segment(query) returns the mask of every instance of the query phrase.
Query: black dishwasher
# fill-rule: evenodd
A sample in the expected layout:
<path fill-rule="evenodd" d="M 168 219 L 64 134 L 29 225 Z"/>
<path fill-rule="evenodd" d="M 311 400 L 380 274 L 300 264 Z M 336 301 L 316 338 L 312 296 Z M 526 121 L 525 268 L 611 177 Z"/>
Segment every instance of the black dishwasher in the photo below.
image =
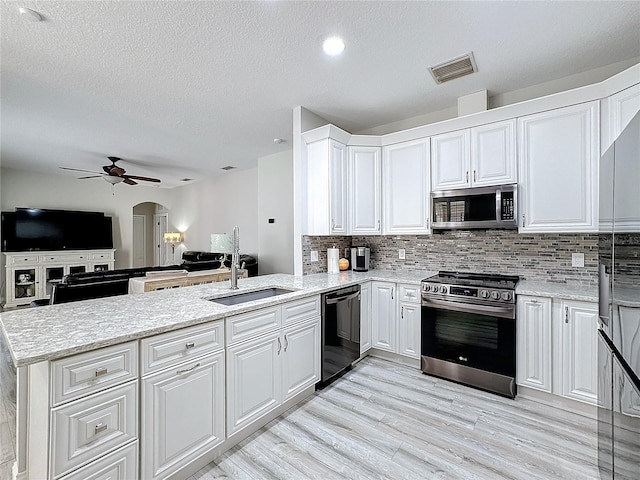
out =
<path fill-rule="evenodd" d="M 360 357 L 360 285 L 343 288 L 322 294 L 322 347 L 321 351 L 322 363 L 322 384 L 326 383 L 348 367 Z"/>

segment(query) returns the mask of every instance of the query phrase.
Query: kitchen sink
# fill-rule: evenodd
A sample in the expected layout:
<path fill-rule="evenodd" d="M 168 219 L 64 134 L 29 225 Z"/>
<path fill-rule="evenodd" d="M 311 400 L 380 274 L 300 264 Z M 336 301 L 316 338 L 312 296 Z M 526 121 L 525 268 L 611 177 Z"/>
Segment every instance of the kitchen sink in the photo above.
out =
<path fill-rule="evenodd" d="M 218 298 L 211 298 L 209 301 L 229 306 L 276 296 L 294 292 L 297 290 L 292 290 L 280 288 L 272 288 L 236 294 Z"/>

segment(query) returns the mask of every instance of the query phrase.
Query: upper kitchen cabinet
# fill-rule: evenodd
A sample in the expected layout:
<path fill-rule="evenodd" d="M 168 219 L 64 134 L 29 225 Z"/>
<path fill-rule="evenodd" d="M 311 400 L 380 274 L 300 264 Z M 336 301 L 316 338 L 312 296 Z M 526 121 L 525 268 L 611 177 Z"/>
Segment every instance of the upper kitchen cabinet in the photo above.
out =
<path fill-rule="evenodd" d="M 599 146 L 598 119 L 600 102 L 594 101 L 518 118 L 519 172 L 520 232 L 597 232 L 597 199 Z"/>
<path fill-rule="evenodd" d="M 422 234 L 429 233 L 429 184 L 429 138 L 423 138 L 418 140 L 409 141 L 383 147 L 382 175 L 383 179 L 383 234 Z"/>
<path fill-rule="evenodd" d="M 381 148 L 366 146 L 348 146 L 349 163 L 348 175 L 350 188 L 349 187 L 349 234 L 360 235 L 381 234 Z"/>
<path fill-rule="evenodd" d="M 515 120 L 507 120 L 435 136 L 431 140 L 432 187 L 433 191 L 479 186 L 490 186 L 513 183 L 517 181 L 516 173 Z"/>
<path fill-rule="evenodd" d="M 347 206 L 347 146 L 331 138 L 326 138 L 321 140 L 311 142 L 307 144 L 307 235 L 322 235 L 347 234 L 348 225 Z"/>
<path fill-rule="evenodd" d="M 635 85 L 610 96 L 602 101 L 603 110 L 602 127 L 602 140 L 601 151 L 604 153 L 607 149 L 618 137 L 631 120 L 640 109 L 640 84 Z"/>

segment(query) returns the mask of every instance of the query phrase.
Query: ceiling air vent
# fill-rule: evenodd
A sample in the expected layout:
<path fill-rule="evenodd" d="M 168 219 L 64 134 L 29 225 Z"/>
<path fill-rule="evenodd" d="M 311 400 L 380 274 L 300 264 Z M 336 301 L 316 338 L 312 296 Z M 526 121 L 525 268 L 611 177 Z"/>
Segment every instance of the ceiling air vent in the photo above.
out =
<path fill-rule="evenodd" d="M 477 68 L 475 62 L 472 51 L 470 53 L 455 58 L 431 67 L 429 67 L 429 71 L 437 84 L 440 84 L 452 80 L 477 72 Z"/>
<path fill-rule="evenodd" d="M 226 167 L 221 167 L 222 170 L 228 171 L 237 168 L 233 166 L 224 166 Z"/>

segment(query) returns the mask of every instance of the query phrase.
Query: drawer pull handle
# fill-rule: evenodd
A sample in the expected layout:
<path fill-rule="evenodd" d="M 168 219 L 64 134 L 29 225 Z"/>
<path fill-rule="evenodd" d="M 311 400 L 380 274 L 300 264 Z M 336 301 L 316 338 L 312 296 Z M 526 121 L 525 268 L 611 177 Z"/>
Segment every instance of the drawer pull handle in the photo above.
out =
<path fill-rule="evenodd" d="M 178 370 L 177 373 L 179 375 L 183 375 L 191 372 L 200 366 L 200 363 L 197 363 L 192 367 L 184 369 Z"/>
<path fill-rule="evenodd" d="M 95 374 L 96 377 L 99 377 L 107 374 L 108 372 L 107 368 L 103 368 L 105 367 L 96 369 Z"/>
<path fill-rule="evenodd" d="M 95 434 L 101 433 L 102 432 L 108 429 L 108 424 L 104 423 L 100 423 L 100 424 L 95 425 Z"/>
<path fill-rule="evenodd" d="M 190 349 L 195 347 L 195 343 L 193 342 L 188 342 L 190 343 L 186 343 L 185 347 L 187 348 L 185 349 Z"/>
<path fill-rule="evenodd" d="M 288 338 L 286 334 L 284 336 L 285 343 L 284 350 L 286 353 L 288 346 Z"/>

